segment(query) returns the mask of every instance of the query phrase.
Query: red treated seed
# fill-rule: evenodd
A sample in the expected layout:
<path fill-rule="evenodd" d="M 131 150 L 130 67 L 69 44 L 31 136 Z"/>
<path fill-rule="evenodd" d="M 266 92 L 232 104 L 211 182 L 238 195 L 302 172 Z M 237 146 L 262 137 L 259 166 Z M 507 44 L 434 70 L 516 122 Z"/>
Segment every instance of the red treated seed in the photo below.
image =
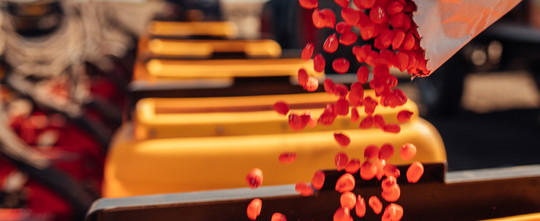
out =
<path fill-rule="evenodd" d="M 383 190 L 381 193 L 381 197 L 388 202 L 393 202 L 397 201 L 400 197 L 400 189 L 398 185 L 395 185 L 393 186 Z"/>
<path fill-rule="evenodd" d="M 347 72 L 349 68 L 350 64 L 348 60 L 344 58 L 341 57 L 336 59 L 332 62 L 332 66 L 335 71 L 340 74 L 343 74 Z"/>
<path fill-rule="evenodd" d="M 375 4 L 376 0 L 353 0 L 353 2 L 358 8 L 363 9 L 367 9 L 371 8 Z"/>
<path fill-rule="evenodd" d="M 364 157 L 368 159 L 374 159 L 378 157 L 379 149 L 379 148 L 373 145 L 370 145 L 366 147 L 364 151 Z"/>
<path fill-rule="evenodd" d="M 334 84 L 334 86 L 333 90 L 335 94 L 341 97 L 346 97 L 349 91 L 348 90 L 347 86 L 346 86 L 342 84 Z"/>
<path fill-rule="evenodd" d="M 349 173 L 353 174 L 359 171 L 361 165 L 361 161 L 359 159 L 355 159 L 353 158 L 348 162 L 346 167 L 345 170 L 348 174 Z"/>
<path fill-rule="evenodd" d="M 394 75 L 388 75 L 386 79 L 386 81 L 389 87 L 392 88 L 396 87 L 398 82 L 397 76 L 396 78 Z"/>
<path fill-rule="evenodd" d="M 413 12 L 417 10 L 417 8 L 416 4 L 412 1 L 407 1 L 404 9 L 402 10 L 405 12 Z"/>
<path fill-rule="evenodd" d="M 312 14 L 312 20 L 315 27 L 320 29 L 325 27 L 325 21 L 323 19 L 319 9 L 315 9 Z"/>
<path fill-rule="evenodd" d="M 395 166 L 391 164 L 387 164 L 384 168 L 384 172 L 385 176 L 389 177 L 391 176 L 395 177 L 399 177 L 400 175 L 400 170 Z"/>
<path fill-rule="evenodd" d="M 362 195 L 358 195 L 357 200 L 357 202 L 355 208 L 356 215 L 359 217 L 361 217 L 365 216 L 366 210 L 366 208 L 365 199 L 360 196 Z"/>
<path fill-rule="evenodd" d="M 412 24 L 412 20 L 411 18 L 408 14 L 404 14 L 403 19 L 403 24 L 401 28 L 402 30 L 407 31 L 408 31 L 413 23 Z"/>
<path fill-rule="evenodd" d="M 309 76 L 306 71 L 306 70 L 302 68 L 298 70 L 298 84 L 304 87 L 307 83 Z"/>
<path fill-rule="evenodd" d="M 301 182 L 297 182 L 295 186 L 295 191 L 299 193 L 300 195 L 305 196 L 309 196 L 313 195 L 314 192 L 310 185 L 307 183 Z"/>
<path fill-rule="evenodd" d="M 382 204 L 380 200 L 375 196 L 371 196 L 368 201 L 368 203 L 371 208 L 376 214 L 380 214 L 382 210 Z"/>
<path fill-rule="evenodd" d="M 346 46 L 349 46 L 353 44 L 357 41 L 358 37 L 356 33 L 352 32 L 348 31 L 350 32 L 345 32 L 341 35 L 339 39 L 339 43 Z"/>
<path fill-rule="evenodd" d="M 361 47 L 356 45 L 357 46 L 353 46 L 352 51 L 353 54 L 356 55 L 359 53 Z"/>
<path fill-rule="evenodd" d="M 368 40 L 374 38 L 378 36 L 381 30 L 381 27 L 378 25 L 374 23 L 369 20 L 369 21 L 364 24 L 359 25 L 360 29 L 360 33 L 363 40 Z M 360 24 L 362 21 L 362 15 L 361 17 L 360 15 L 361 19 Z"/>
<path fill-rule="evenodd" d="M 398 52 L 395 57 L 396 61 L 396 65 L 395 66 L 401 71 L 403 71 L 407 69 L 408 68 L 409 58 L 408 53 Z"/>
<path fill-rule="evenodd" d="M 322 113 L 318 120 L 318 123 L 322 124 L 320 125 L 331 126 L 334 121 L 336 117 L 335 113 L 333 111 L 333 107 L 331 111 L 327 109 Z"/>
<path fill-rule="evenodd" d="M 350 174 L 349 173 L 345 173 L 338 179 L 336 183 L 335 190 L 341 193 L 348 191 L 352 191 L 354 189 L 355 185 L 355 181 L 354 177 Z"/>
<path fill-rule="evenodd" d="M 414 144 L 409 143 L 403 144 L 400 150 L 400 153 L 401 159 L 406 160 L 410 160 L 416 155 L 417 149 Z"/>
<path fill-rule="evenodd" d="M 283 101 L 279 101 L 274 104 L 274 110 L 278 113 L 284 115 L 286 115 L 289 111 L 289 105 L 285 102 Z"/>
<path fill-rule="evenodd" d="M 383 180 L 381 184 L 381 188 L 384 190 L 388 190 L 393 187 L 398 185 L 397 183 L 397 179 L 391 175 Z"/>
<path fill-rule="evenodd" d="M 406 17 L 405 13 L 399 13 L 390 16 L 390 25 L 395 28 L 402 28 L 404 26 L 405 18 Z"/>
<path fill-rule="evenodd" d="M 383 7 L 376 5 L 370 11 L 369 18 L 370 16 L 371 21 L 375 23 L 376 24 L 382 24 L 387 21 L 387 16 L 385 11 Z"/>
<path fill-rule="evenodd" d="M 386 161 L 384 160 L 375 159 L 375 163 L 377 168 L 376 176 L 377 180 L 381 180 L 384 175 L 384 168 L 386 165 Z"/>
<path fill-rule="evenodd" d="M 383 128 L 382 127 L 383 131 L 391 133 L 399 133 L 401 130 L 401 128 L 399 124 L 386 124 Z"/>
<path fill-rule="evenodd" d="M 328 36 L 323 45 L 323 49 L 328 53 L 333 53 L 337 50 L 339 43 L 337 36 L 335 33 L 329 36 Z"/>
<path fill-rule="evenodd" d="M 360 106 L 363 104 L 363 100 L 364 92 L 362 84 L 358 82 L 354 82 L 351 86 L 351 89 L 349 95 L 349 102 L 354 106 Z"/>
<path fill-rule="evenodd" d="M 392 103 L 394 104 L 393 107 L 397 106 L 401 106 L 405 104 L 406 103 L 408 99 L 406 95 L 403 91 L 399 89 L 396 89 L 392 91 Z"/>
<path fill-rule="evenodd" d="M 361 84 L 365 84 L 368 81 L 369 77 L 369 69 L 364 65 L 363 65 L 358 69 L 357 74 L 357 79 Z"/>
<path fill-rule="evenodd" d="M 360 168 L 360 175 L 362 179 L 366 180 L 370 180 L 374 178 L 377 172 L 377 168 L 376 164 L 371 161 L 364 161 L 364 162 Z"/>
<path fill-rule="evenodd" d="M 332 28 L 332 30 L 335 26 L 336 21 L 336 17 L 333 11 L 329 9 L 323 9 L 319 11 L 320 15 L 320 16 L 324 24 L 324 27 Z"/>
<path fill-rule="evenodd" d="M 292 152 L 284 152 L 279 155 L 279 162 L 283 164 L 289 164 L 295 161 L 297 157 L 297 154 Z"/>
<path fill-rule="evenodd" d="M 328 112 L 333 114 L 335 115 L 334 111 L 335 107 L 334 104 L 327 104 L 325 108 L 325 111 L 329 111 Z"/>
<path fill-rule="evenodd" d="M 344 7 L 341 12 L 341 15 L 344 21 L 348 24 L 352 26 L 354 26 L 358 24 L 360 20 L 360 13 L 364 13 L 357 10 L 351 9 L 353 8 Z"/>
<path fill-rule="evenodd" d="M 400 111 L 397 115 L 397 119 L 400 123 L 404 123 L 410 120 L 413 114 L 413 112 L 407 110 L 404 110 Z"/>
<path fill-rule="evenodd" d="M 395 151 L 394 147 L 390 144 L 388 143 L 384 144 L 383 144 L 380 149 L 378 154 L 378 158 L 383 160 L 387 160 L 392 157 Z"/>
<path fill-rule="evenodd" d="M 395 50 L 401 47 L 402 44 L 404 40 L 406 35 L 405 32 L 399 29 L 394 29 L 394 35 L 392 41 L 392 48 Z"/>
<path fill-rule="evenodd" d="M 407 69 L 411 70 L 410 69 L 416 68 L 418 62 L 416 57 L 415 55 L 411 53 L 410 55 L 409 53 L 409 62 L 407 68 Z"/>
<path fill-rule="evenodd" d="M 316 54 L 314 58 L 314 70 L 318 72 L 323 72 L 326 64 L 326 62 L 322 54 Z"/>
<path fill-rule="evenodd" d="M 351 108 L 351 122 L 354 123 L 358 121 L 360 117 L 358 110 L 356 107 L 352 107 L 354 108 Z"/>
<path fill-rule="evenodd" d="M 345 147 L 349 145 L 351 141 L 349 137 L 347 135 L 340 133 L 334 133 L 334 137 L 336 141 L 340 146 Z"/>
<path fill-rule="evenodd" d="M 386 124 L 384 119 L 381 114 L 377 114 L 373 116 L 374 122 L 374 126 L 377 128 L 383 128 Z"/>
<path fill-rule="evenodd" d="M 373 66 L 375 66 L 375 59 L 376 61 L 379 57 L 379 53 L 378 53 L 375 51 L 370 51 L 367 56 L 365 62 L 367 64 Z"/>
<path fill-rule="evenodd" d="M 304 88 L 306 88 L 304 89 L 310 92 L 316 91 L 318 88 L 319 83 L 317 79 L 312 77 L 309 77 L 307 82 Z"/>
<path fill-rule="evenodd" d="M 371 96 L 366 96 L 364 99 L 365 113 L 369 115 L 373 114 L 377 105 L 378 105 L 377 101 L 370 97 Z"/>
<path fill-rule="evenodd" d="M 400 221 L 403 216 L 403 208 L 399 205 L 394 203 L 390 203 L 386 208 L 383 214 L 382 219 L 384 221 Z"/>
<path fill-rule="evenodd" d="M 352 219 L 352 217 L 350 215 L 349 209 L 341 207 L 342 208 L 337 209 L 333 217 L 333 221 L 348 221 Z"/>
<path fill-rule="evenodd" d="M 287 221 L 286 216 L 284 214 L 278 213 L 273 213 L 272 218 L 271 216 L 271 221 Z"/>
<path fill-rule="evenodd" d="M 301 130 L 305 128 L 309 122 L 309 116 L 307 117 L 300 115 L 299 115 L 292 113 L 293 114 L 289 114 L 289 127 L 293 130 L 298 131 L 296 130 Z"/>
<path fill-rule="evenodd" d="M 420 179 L 424 172 L 424 168 L 421 162 L 415 161 L 409 167 L 406 174 L 408 182 L 412 183 L 416 183 Z"/>
<path fill-rule="evenodd" d="M 395 55 L 394 51 L 389 50 L 385 49 L 386 50 L 381 50 L 379 54 L 379 59 L 375 61 L 375 64 L 378 65 L 390 66 L 394 64 L 395 62 Z"/>
<path fill-rule="evenodd" d="M 354 208 L 356 204 L 356 196 L 354 193 L 350 192 L 343 192 L 340 197 L 340 201 L 341 207 L 343 207 L 349 209 L 349 210 Z"/>
<path fill-rule="evenodd" d="M 370 44 L 366 44 L 366 45 L 361 46 L 359 50 L 360 55 L 365 56 L 363 57 L 367 57 L 372 51 L 372 46 Z"/>
<path fill-rule="evenodd" d="M 309 9 L 313 9 L 318 7 L 318 0 L 299 0 L 299 3 L 302 8 Z"/>
<path fill-rule="evenodd" d="M 374 122 L 373 117 L 371 116 L 367 116 L 360 122 L 359 127 L 359 128 L 363 129 L 367 129 L 372 127 Z"/>
<path fill-rule="evenodd" d="M 351 30 L 351 25 L 347 24 L 347 23 L 343 21 L 341 22 L 340 22 L 336 24 L 336 28 L 335 28 L 337 33 L 342 34 L 348 32 L 352 31 Z"/>
<path fill-rule="evenodd" d="M 383 47 L 378 49 L 385 49 L 389 47 L 392 43 L 394 36 L 394 31 L 393 31 L 389 29 L 383 29 L 380 34 L 377 38 L 379 39 Z"/>
<path fill-rule="evenodd" d="M 411 32 L 407 32 L 405 36 L 401 46 L 401 50 L 412 50 L 415 44 L 415 40 L 413 34 Z"/>
<path fill-rule="evenodd" d="M 381 40 L 380 35 L 379 36 L 375 38 L 373 45 L 375 48 L 381 50 L 387 48 L 384 45 Z"/>
<path fill-rule="evenodd" d="M 325 175 L 323 171 L 316 171 L 313 176 L 311 182 L 311 183 L 314 189 L 319 190 L 323 187 L 325 179 Z"/>
<path fill-rule="evenodd" d="M 312 43 L 308 43 L 304 48 L 301 54 L 301 58 L 304 60 L 308 60 L 312 57 L 314 49 L 314 44 Z"/>
<path fill-rule="evenodd" d="M 255 189 L 259 187 L 262 184 L 263 180 L 263 173 L 261 169 L 257 168 L 253 168 L 247 175 L 246 178 L 246 182 L 247 182 L 249 187 L 253 189 Z"/>
<path fill-rule="evenodd" d="M 308 111 L 307 111 L 303 114 L 305 118 L 306 117 L 309 117 L 308 122 L 308 126 L 312 128 L 316 127 L 318 123 L 316 118 Z"/>
<path fill-rule="evenodd" d="M 256 219 L 260 214 L 262 207 L 262 200 L 258 198 L 255 199 L 254 199 L 248 204 L 247 211 L 247 217 L 251 220 L 256 220 Z"/>
<path fill-rule="evenodd" d="M 378 78 L 385 77 L 388 75 L 389 75 L 389 70 L 388 66 L 382 65 L 378 65 L 373 68 L 373 72 L 374 78 Z"/>
<path fill-rule="evenodd" d="M 348 6 L 350 2 L 350 0 L 335 0 L 333 1 L 341 7 L 344 8 Z"/>
<path fill-rule="evenodd" d="M 334 89 L 333 91 L 334 84 L 333 80 L 329 78 L 328 78 L 324 80 L 323 85 L 326 92 L 326 93 L 330 94 L 334 94 Z"/>
<path fill-rule="evenodd" d="M 345 169 L 348 162 L 348 155 L 346 153 L 342 152 L 341 152 L 337 154 L 336 153 L 335 160 L 335 165 L 338 171 L 341 171 Z"/>
<path fill-rule="evenodd" d="M 404 3 L 398 0 L 394 0 L 394 1 L 389 2 L 386 7 L 386 10 L 387 14 L 392 15 L 402 12 L 403 9 L 405 5 Z"/>
<path fill-rule="evenodd" d="M 348 103 L 347 99 L 341 98 L 336 102 L 335 107 L 335 113 L 338 115 L 344 116 L 348 115 L 349 111 L 349 101 Z"/>

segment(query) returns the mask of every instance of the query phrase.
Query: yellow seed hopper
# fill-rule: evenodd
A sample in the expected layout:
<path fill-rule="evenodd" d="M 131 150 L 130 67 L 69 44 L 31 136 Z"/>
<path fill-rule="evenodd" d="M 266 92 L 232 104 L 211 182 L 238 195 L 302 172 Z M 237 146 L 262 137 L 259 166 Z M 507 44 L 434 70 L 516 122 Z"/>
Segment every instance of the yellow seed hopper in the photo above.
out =
<path fill-rule="evenodd" d="M 342 151 L 353 157 L 362 159 L 364 147 L 371 144 L 380 145 L 391 142 L 396 148 L 407 142 L 414 143 L 418 149 L 418 155 L 415 160 L 444 164 L 446 160 L 445 150 L 439 134 L 430 124 L 419 118 L 416 105 L 410 101 L 403 107 L 415 112 L 414 117 L 407 123 L 401 124 L 402 130 L 399 134 L 387 133 L 375 128 L 365 130 L 357 128 L 358 123 L 352 123 L 345 117 L 338 117 L 332 127 L 319 126 L 301 131 L 292 131 L 287 127 L 287 118 L 271 110 L 273 103 L 278 100 L 288 101 L 295 112 L 302 113 L 308 108 L 317 118 L 326 102 L 331 102 L 337 98 L 320 94 L 300 94 L 294 95 L 205 98 L 150 99 L 142 100 L 136 105 L 134 124 L 124 126 L 116 136 L 106 162 L 103 192 L 103 197 L 116 197 L 242 187 L 246 187 L 245 176 L 253 167 L 260 167 L 264 172 L 263 185 L 274 185 L 294 183 L 298 181 L 309 181 L 316 170 L 334 168 L 334 155 Z M 332 135 L 335 129 L 348 134 L 352 141 L 350 147 L 342 148 L 336 143 Z M 279 163 L 278 156 L 284 152 L 295 152 L 299 156 L 294 163 L 285 165 Z M 400 109 L 394 109 L 377 107 L 376 112 L 382 114 L 388 122 L 395 122 L 395 116 Z M 397 155 L 389 161 L 395 164 L 407 164 L 413 161 L 401 161 Z M 318 109 L 313 107 L 320 105 Z"/>

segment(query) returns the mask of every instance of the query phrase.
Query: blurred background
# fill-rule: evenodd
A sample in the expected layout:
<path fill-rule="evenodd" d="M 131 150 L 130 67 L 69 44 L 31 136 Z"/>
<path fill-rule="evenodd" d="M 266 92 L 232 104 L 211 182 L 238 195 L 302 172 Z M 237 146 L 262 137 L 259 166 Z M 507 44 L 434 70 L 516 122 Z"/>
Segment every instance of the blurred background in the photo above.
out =
<path fill-rule="evenodd" d="M 123 122 L 130 118 L 132 95 L 129 87 L 137 54 L 137 43 L 147 30 L 150 21 L 230 21 L 236 25 L 238 39 L 274 39 L 283 49 L 282 56 L 299 57 L 301 50 L 307 42 L 315 42 L 315 53 L 321 52 L 322 43 L 331 32 L 324 30 L 316 30 L 311 23 L 311 12 L 300 7 L 296 0 L 172 0 L 168 1 L 138 0 L 72 0 L 5 0 L 0 3 L 0 71 L 1 77 L 0 140 L 0 217 L 13 220 L 81 220 L 91 202 L 100 196 L 104 160 L 113 134 Z M 429 77 L 412 79 L 406 73 L 392 72 L 400 78 L 399 86 L 420 108 L 420 114 L 438 129 L 446 147 L 449 170 L 459 170 L 533 164 L 540 162 L 540 0 L 525 0 L 504 17 L 474 39 Z M 351 48 L 341 47 L 336 53 L 325 57 L 353 57 Z M 320 8 L 331 8 L 339 14 L 339 7 L 331 1 L 320 1 Z M 351 65 L 349 77 L 355 78 L 357 65 Z M 326 75 L 336 75 L 327 64 Z"/>

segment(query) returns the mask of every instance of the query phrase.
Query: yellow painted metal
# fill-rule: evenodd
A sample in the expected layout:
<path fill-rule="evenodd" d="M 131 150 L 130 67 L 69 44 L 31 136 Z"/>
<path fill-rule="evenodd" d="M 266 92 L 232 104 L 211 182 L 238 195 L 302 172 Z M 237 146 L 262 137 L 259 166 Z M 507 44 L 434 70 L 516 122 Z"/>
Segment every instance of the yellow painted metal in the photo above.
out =
<path fill-rule="evenodd" d="M 540 221 L 540 213 L 533 213 L 529 214 L 526 214 L 514 216 L 498 218 L 486 220 L 484 221 Z"/>
<path fill-rule="evenodd" d="M 179 37 L 200 36 L 209 36 L 225 38 L 233 38 L 237 36 L 237 29 L 234 23 L 225 21 L 223 22 L 219 21 L 197 22 L 175 22 L 153 21 L 150 25 L 148 31 L 150 35 L 163 36 Z"/>
<path fill-rule="evenodd" d="M 273 111 L 273 104 L 277 101 L 285 101 L 290 105 L 293 113 L 302 114 L 306 111 L 310 111 L 316 118 L 323 112 L 325 105 L 336 101 L 336 97 L 325 93 L 307 93 L 305 94 L 274 95 L 212 98 L 151 98 L 143 99 L 137 103 L 135 114 L 135 139 L 139 140 L 151 138 L 194 137 L 219 136 L 229 136 L 259 134 L 270 134 L 289 133 L 293 132 L 288 126 L 286 117 Z M 351 123 L 349 117 L 338 117 L 332 126 L 319 125 L 314 128 L 306 128 L 303 132 L 327 130 L 352 129 L 358 128 L 358 123 Z M 387 123 L 397 123 L 396 115 L 398 110 L 406 109 L 418 113 L 417 106 L 412 102 L 408 102 L 398 109 L 377 107 L 377 114 L 381 114 Z M 369 90 L 365 92 L 375 98 L 373 91 Z M 359 107 L 359 112 L 363 113 L 365 108 Z M 412 120 L 419 118 L 416 113 Z M 365 113 L 361 117 L 365 117 Z"/>
<path fill-rule="evenodd" d="M 258 57 L 271 58 L 276 58 L 281 56 L 281 48 L 279 44 L 273 40 L 268 39 L 254 40 L 194 40 L 172 39 L 153 39 L 148 42 L 149 52 L 154 56 L 177 56 L 201 58 L 207 58 L 211 57 L 213 53 L 244 53 L 247 57 L 254 58 Z"/>
<path fill-rule="evenodd" d="M 316 73 L 313 68 L 313 60 L 305 61 L 301 59 L 293 58 L 295 59 L 231 59 L 209 60 L 173 60 L 151 59 L 146 64 L 147 75 L 152 78 L 163 79 L 179 79 L 202 78 L 221 78 L 244 77 L 264 77 L 287 76 L 296 76 L 299 68 L 305 68 L 310 75 L 321 75 Z"/>
<path fill-rule="evenodd" d="M 299 133 L 229 136 L 172 138 L 137 141 L 131 138 L 128 133 L 119 135 L 108 156 L 106 164 L 103 191 L 103 197 L 120 197 L 153 194 L 181 192 L 246 187 L 245 176 L 254 167 L 262 168 L 264 175 L 263 185 L 275 185 L 295 183 L 301 181 L 308 182 L 316 170 L 334 168 L 334 155 L 344 150 L 351 157 L 362 158 L 364 148 L 371 144 L 379 145 L 390 143 L 397 147 L 408 142 L 416 144 L 419 154 L 413 159 L 425 162 L 445 162 L 446 158 L 442 142 L 435 129 L 424 120 L 418 120 L 402 125 L 402 132 L 398 134 L 384 133 L 377 129 L 362 130 L 358 129 L 340 130 L 349 135 L 352 141 L 348 148 L 342 148 L 334 140 L 332 131 L 319 131 Z M 299 156 L 294 163 L 285 165 L 278 162 L 278 155 L 283 152 L 296 152 Z M 410 163 L 413 161 L 402 161 L 397 153 L 389 162 L 400 164 Z M 124 133 L 131 128 L 124 128 Z"/>
<path fill-rule="evenodd" d="M 210 103 L 189 99 L 184 99 L 168 102 L 145 100 L 146 104 L 137 106 L 136 125 L 124 125 L 115 138 L 106 161 L 103 191 L 104 197 L 116 197 L 230 188 L 246 187 L 245 176 L 254 167 L 260 167 L 264 173 L 263 185 L 291 184 L 300 181 L 309 181 L 316 170 L 334 168 L 334 155 L 342 151 L 353 157 L 362 158 L 365 147 L 370 144 L 379 145 L 390 143 L 397 147 L 408 142 L 415 144 L 418 148 L 417 155 L 413 160 L 425 162 L 446 162 L 446 156 L 441 137 L 433 126 L 417 117 L 417 108 L 411 101 L 406 106 L 415 113 L 415 117 L 407 123 L 401 124 L 402 130 L 399 134 L 387 133 L 375 128 L 371 129 L 357 129 L 357 124 L 345 123 L 347 118 L 338 118 L 333 127 L 317 127 L 298 132 L 274 125 L 286 125 L 286 118 L 268 110 L 250 110 L 250 104 L 259 108 L 264 109 L 276 100 L 286 100 L 295 105 L 310 100 L 302 100 L 303 96 L 293 97 L 267 97 L 257 96 L 250 99 L 234 98 L 229 99 L 209 98 Z M 352 141 L 350 147 L 342 148 L 336 143 L 332 135 L 335 129 L 349 135 Z M 277 157 L 284 152 L 294 152 L 298 154 L 297 160 L 291 164 L 280 164 Z M 154 127 L 154 132 L 150 132 L 147 136 L 136 140 L 134 130 L 141 127 L 141 118 L 147 127 Z M 375 113 L 380 113 L 388 119 L 401 109 L 377 109 Z M 209 115 L 235 113 L 236 111 L 240 114 L 230 119 L 213 118 Z M 402 161 L 397 154 L 388 161 L 397 165 L 411 163 L 412 161 Z M 320 98 L 317 102 L 324 103 L 326 98 Z M 230 101 L 230 107 L 225 105 L 226 99 Z M 205 127 L 212 128 L 213 131 L 200 129 Z M 220 127 L 223 131 L 220 135 L 216 134 Z M 302 107 L 293 111 L 303 111 Z M 241 121 L 236 125 L 233 121 Z M 167 123 L 175 125 L 168 127 Z M 265 120 L 258 119 L 258 115 Z M 152 119 L 157 122 L 151 124 Z M 186 120 L 190 123 L 180 122 Z M 181 116 L 185 114 L 190 117 Z"/>

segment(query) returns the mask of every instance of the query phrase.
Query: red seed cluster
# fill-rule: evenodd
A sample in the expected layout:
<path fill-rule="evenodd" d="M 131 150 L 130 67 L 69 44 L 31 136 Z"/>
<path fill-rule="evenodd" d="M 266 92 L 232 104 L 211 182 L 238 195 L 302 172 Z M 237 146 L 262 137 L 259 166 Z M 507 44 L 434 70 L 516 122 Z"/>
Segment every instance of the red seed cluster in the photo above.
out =
<path fill-rule="evenodd" d="M 420 37 L 411 15 L 416 9 L 416 5 L 410 0 L 333 0 L 341 9 L 340 14 L 343 21 L 337 23 L 336 16 L 333 10 L 319 8 L 318 0 L 299 0 L 300 6 L 312 12 L 313 25 L 317 28 L 336 30 L 325 39 L 321 49 L 330 54 L 334 53 L 341 47 L 352 47 L 353 59 L 341 57 L 327 61 L 320 52 L 314 55 L 314 43 L 308 43 L 302 51 L 301 58 L 305 60 L 313 59 L 313 67 L 316 72 L 323 72 L 328 62 L 336 73 L 342 74 L 356 71 L 356 81 L 349 87 L 343 84 L 335 83 L 330 79 L 325 79 L 323 83 L 325 92 L 336 97 L 336 102 L 327 104 L 320 116 L 313 116 L 308 112 L 301 114 L 291 112 L 288 105 L 281 101 L 275 103 L 274 108 L 277 113 L 288 116 L 289 127 L 294 131 L 301 130 L 308 126 L 313 127 L 318 125 L 331 126 L 336 118 L 350 115 L 351 122 L 357 124 L 360 129 L 378 129 L 387 133 L 401 133 L 400 123 L 407 123 L 414 113 L 405 109 L 400 110 L 396 116 L 390 117 L 377 114 L 377 107 L 396 108 L 404 105 L 408 99 L 404 92 L 396 88 L 399 80 L 389 72 L 393 66 L 401 71 L 407 71 L 413 78 L 417 76 L 427 76 L 431 73 L 426 67 L 425 51 L 420 47 Z M 396 151 L 392 145 L 387 143 L 380 146 L 370 145 L 365 148 L 363 159 L 350 157 L 344 152 L 340 152 L 335 155 L 334 161 L 337 171 L 345 171 L 335 184 L 335 190 L 341 193 L 340 206 L 334 213 L 333 220 L 352 220 L 351 210 L 354 208 L 357 217 L 363 217 L 366 212 L 366 201 L 363 197 L 352 192 L 358 181 L 376 179 L 381 183 L 381 199 L 389 203 L 386 207 L 377 196 L 370 196 L 367 203 L 374 213 L 381 214 L 381 219 L 390 221 L 399 220 L 403 217 L 403 207 L 394 203 L 400 199 L 401 191 L 396 179 L 402 174 L 397 167 L 387 162 L 393 157 Z M 298 182 L 294 189 L 303 196 L 312 196 L 316 190 L 322 189 L 325 182 L 325 175 L 323 171 L 316 171 L 310 183 Z M 298 72 L 298 83 L 305 90 L 311 92 L 318 90 L 319 81 L 301 68 Z M 416 160 L 407 170 L 406 177 L 410 183 L 418 182 L 424 171 L 423 165 Z M 416 154 L 416 147 L 411 144 L 405 144 L 398 150 L 402 160 L 412 160 Z M 255 188 L 262 183 L 262 173 L 250 172 L 246 178 L 250 187 Z M 347 135 L 336 132 L 333 137 L 340 146 L 347 147 L 351 141 Z M 294 162 L 297 154 L 285 152 L 279 156 L 279 162 L 284 164 Z M 248 208 L 248 218 L 255 219 L 260 212 L 260 205 L 258 211 Z M 286 220 L 285 214 L 274 213 L 271 220 Z M 357 70 L 349 70 L 354 59 L 361 64 Z M 376 95 L 364 94 L 364 87 L 370 87 Z M 355 173 L 359 173 L 361 180 L 354 180 Z M 360 37 L 363 43 L 358 45 Z M 353 32 L 357 28 L 359 33 Z"/>

